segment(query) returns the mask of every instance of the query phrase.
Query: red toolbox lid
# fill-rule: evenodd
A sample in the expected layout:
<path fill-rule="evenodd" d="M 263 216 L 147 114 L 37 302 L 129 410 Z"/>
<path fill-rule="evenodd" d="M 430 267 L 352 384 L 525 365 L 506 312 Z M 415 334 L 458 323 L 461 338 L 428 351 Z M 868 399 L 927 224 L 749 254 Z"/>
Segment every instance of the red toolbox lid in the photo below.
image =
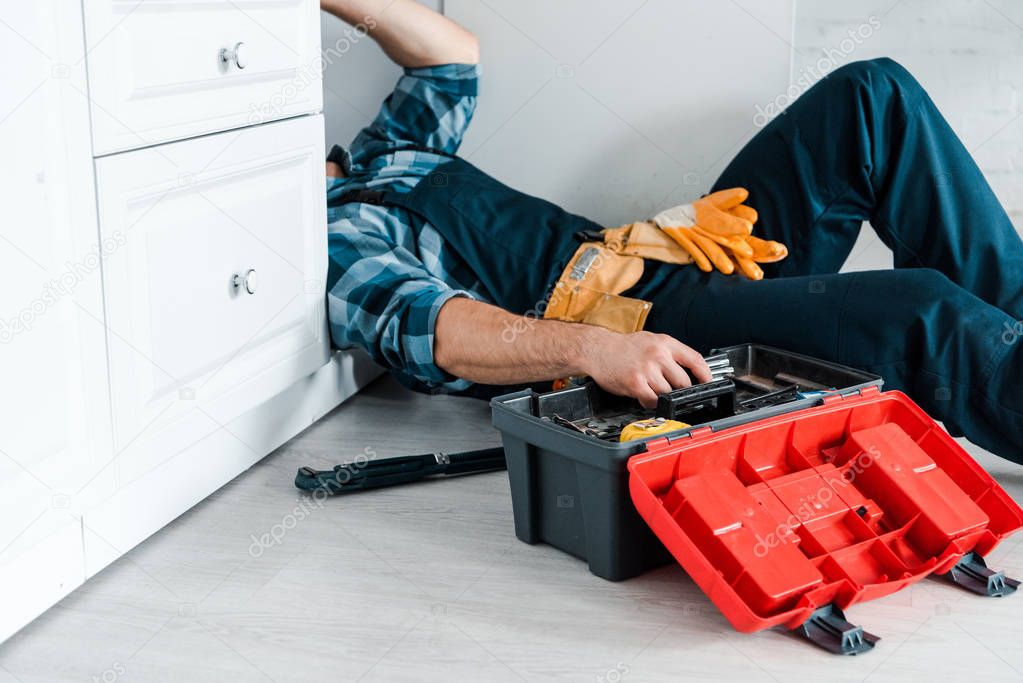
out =
<path fill-rule="evenodd" d="M 844 607 L 892 593 L 933 573 L 947 573 L 969 552 L 986 555 L 1003 539 L 1023 527 L 1023 510 L 944 430 L 902 392 L 880 392 L 873 387 L 850 397 L 829 397 L 823 405 L 716 432 L 697 430 L 686 436 L 650 441 L 645 452 L 629 459 L 631 497 L 639 513 L 692 578 L 739 631 L 750 632 L 778 625 L 796 629 L 824 606 Z"/>

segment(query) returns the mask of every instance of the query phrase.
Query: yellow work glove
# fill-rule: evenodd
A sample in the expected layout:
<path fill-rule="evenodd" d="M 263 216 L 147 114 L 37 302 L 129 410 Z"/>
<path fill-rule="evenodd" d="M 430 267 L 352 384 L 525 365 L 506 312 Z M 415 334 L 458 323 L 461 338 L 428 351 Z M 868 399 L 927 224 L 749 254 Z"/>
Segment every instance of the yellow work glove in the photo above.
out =
<path fill-rule="evenodd" d="M 743 203 L 749 195 L 745 188 L 732 188 L 712 193 L 689 204 L 677 206 L 660 212 L 652 220 L 689 254 L 702 271 L 709 272 L 716 268 L 725 275 L 732 274 L 737 266 L 747 278 L 759 281 L 765 275 L 757 264 L 779 261 L 787 256 L 787 248 L 781 243 L 753 237 L 751 233 L 758 216 L 756 211 Z"/>

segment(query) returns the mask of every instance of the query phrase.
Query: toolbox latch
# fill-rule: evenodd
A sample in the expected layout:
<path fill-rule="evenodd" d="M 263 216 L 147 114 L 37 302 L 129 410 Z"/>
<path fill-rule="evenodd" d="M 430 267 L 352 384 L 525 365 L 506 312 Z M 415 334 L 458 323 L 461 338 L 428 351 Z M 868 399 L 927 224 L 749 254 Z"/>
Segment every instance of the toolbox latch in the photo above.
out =
<path fill-rule="evenodd" d="M 689 438 L 692 439 L 699 439 L 703 437 L 712 435 L 714 432 L 713 428 L 709 426 L 702 426 L 690 430 L 685 434 L 674 436 L 666 436 L 656 439 L 649 440 L 646 444 L 646 452 L 650 453 L 665 449 L 673 448 L 673 444 L 677 443 L 679 439 Z"/>
<path fill-rule="evenodd" d="M 857 390 L 854 392 L 844 393 L 833 393 L 826 395 L 822 398 L 822 405 L 830 405 L 849 398 L 875 395 L 880 393 L 879 387 L 875 385 L 871 385 Z"/>
<path fill-rule="evenodd" d="M 871 650 L 880 638 L 863 630 L 863 628 L 849 623 L 841 609 L 833 604 L 828 604 L 814 611 L 808 620 L 794 630 L 797 635 L 830 652 L 842 655 L 857 655 Z"/>
<path fill-rule="evenodd" d="M 692 430 L 688 433 L 691 439 L 698 439 L 706 436 L 710 436 L 713 432 L 712 427 L 708 426 L 704 426 Z"/>

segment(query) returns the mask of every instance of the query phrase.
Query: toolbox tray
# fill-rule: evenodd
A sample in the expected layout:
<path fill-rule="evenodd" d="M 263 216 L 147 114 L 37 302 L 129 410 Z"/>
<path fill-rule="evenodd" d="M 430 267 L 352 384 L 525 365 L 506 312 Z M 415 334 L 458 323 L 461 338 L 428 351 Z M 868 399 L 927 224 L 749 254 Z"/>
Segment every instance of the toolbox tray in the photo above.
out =
<path fill-rule="evenodd" d="M 902 392 L 881 393 L 873 386 L 860 395 L 827 397 L 819 406 L 750 423 L 717 433 L 706 427 L 677 438 L 666 437 L 646 443 L 647 452 L 629 459 L 631 497 L 638 511 L 676 559 L 737 630 L 750 632 L 780 624 L 792 630 L 808 622 L 820 609 L 834 605 L 839 608 L 887 595 L 927 576 L 949 572 L 970 552 L 983 556 L 1023 524 L 1023 512 L 1007 493 L 939 426 Z"/>
<path fill-rule="evenodd" d="M 637 512 L 629 496 L 628 459 L 646 450 L 646 441 L 616 442 L 587 436 L 549 421 L 556 414 L 573 421 L 584 421 L 604 415 L 640 409 L 635 401 L 614 396 L 591 384 L 542 394 L 527 390 L 498 397 L 491 401 L 493 424 L 501 431 L 511 489 L 516 536 L 530 544 L 545 542 L 588 562 L 590 572 L 610 580 L 625 580 L 673 559 Z M 772 378 L 781 371 L 836 390 L 828 393 L 848 394 L 882 384 L 879 376 L 799 354 L 755 344 L 743 344 L 713 351 L 726 356 L 736 375 Z M 679 436 L 708 425 L 718 430 L 810 407 L 822 399 L 813 397 L 725 417 L 675 432 Z"/>

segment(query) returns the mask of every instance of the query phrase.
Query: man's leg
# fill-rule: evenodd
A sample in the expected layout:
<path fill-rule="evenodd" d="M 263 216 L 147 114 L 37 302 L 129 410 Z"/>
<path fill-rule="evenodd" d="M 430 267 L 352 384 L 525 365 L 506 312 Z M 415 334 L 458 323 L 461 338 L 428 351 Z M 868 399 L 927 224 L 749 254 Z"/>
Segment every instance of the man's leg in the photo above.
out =
<path fill-rule="evenodd" d="M 791 253 L 785 261 L 765 267 L 767 278 L 837 272 L 850 253 L 863 220 L 869 220 L 885 244 L 893 250 L 896 267 L 922 267 L 936 269 L 973 294 L 1018 318 L 1023 318 L 1023 243 L 970 155 L 917 81 L 903 68 L 887 58 L 846 65 L 823 79 L 772 121 L 735 157 L 714 187 L 744 186 L 750 190 L 749 202 L 761 215 L 754 234 L 785 242 Z"/>
<path fill-rule="evenodd" d="M 1023 463 L 1023 391 L 1023 344 L 1012 331 L 1013 317 L 963 289 L 935 270 L 923 268 L 768 279 L 755 283 L 740 277 L 701 273 L 696 268 L 663 266 L 658 291 L 649 293 L 653 306 L 645 329 L 670 334 L 706 354 L 711 348 L 751 341 L 787 349 L 874 372 L 884 377 L 886 389 L 903 390 L 955 435 L 964 435 L 977 444 L 1015 462 Z"/>

